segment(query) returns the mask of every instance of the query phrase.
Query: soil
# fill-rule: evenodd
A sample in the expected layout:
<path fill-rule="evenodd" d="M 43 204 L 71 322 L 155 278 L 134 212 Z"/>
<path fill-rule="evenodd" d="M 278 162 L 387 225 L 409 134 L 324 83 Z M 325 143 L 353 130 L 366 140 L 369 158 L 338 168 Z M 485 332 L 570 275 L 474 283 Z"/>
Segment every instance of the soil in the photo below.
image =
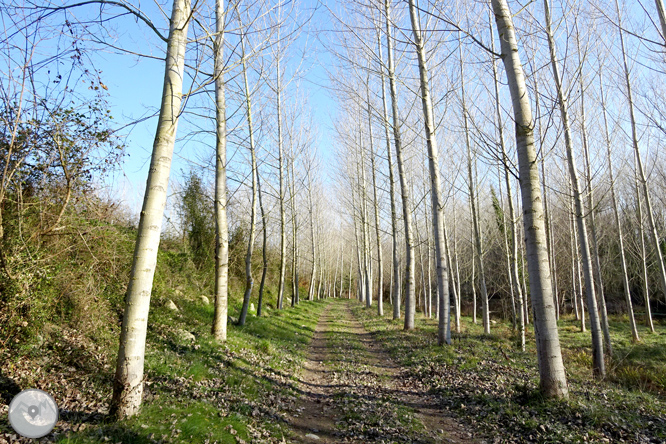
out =
<path fill-rule="evenodd" d="M 302 395 L 297 405 L 298 413 L 288 420 L 296 435 L 294 441 L 302 443 L 359 443 L 371 441 L 379 442 L 468 443 L 481 443 L 471 433 L 460 425 L 451 414 L 439 406 L 435 397 L 428 394 L 423 385 L 415 384 L 391 358 L 381 345 L 358 321 L 347 303 L 346 308 L 335 313 L 344 318 L 334 318 L 329 306 L 318 322 L 299 381 Z M 343 406 L 341 400 L 351 392 L 366 400 L 389 400 L 395 407 L 402 408 L 413 416 L 407 422 L 417 421 L 419 427 L 403 432 L 393 429 L 383 434 L 381 430 L 365 435 L 357 432 L 365 429 L 364 424 L 355 424 L 351 428 L 345 418 L 345 411 L 349 412 L 349 406 Z M 334 320 L 337 325 L 344 325 L 344 334 L 354 337 L 355 342 L 360 343 L 360 355 L 333 349 L 328 337 Z M 362 373 L 347 376 L 339 374 L 342 369 L 362 368 Z M 354 362 L 340 362 L 354 357 Z M 356 421 L 363 421 L 362 413 Z"/>

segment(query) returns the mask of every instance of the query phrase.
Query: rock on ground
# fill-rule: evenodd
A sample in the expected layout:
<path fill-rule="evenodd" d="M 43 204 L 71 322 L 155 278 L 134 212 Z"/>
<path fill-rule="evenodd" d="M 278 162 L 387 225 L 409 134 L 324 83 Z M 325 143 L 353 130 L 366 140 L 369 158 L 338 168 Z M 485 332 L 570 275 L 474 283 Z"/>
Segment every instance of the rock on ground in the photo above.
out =
<path fill-rule="evenodd" d="M 184 342 L 194 342 L 196 339 L 195 335 L 187 331 L 180 329 L 179 328 L 176 332 L 178 340 Z"/>

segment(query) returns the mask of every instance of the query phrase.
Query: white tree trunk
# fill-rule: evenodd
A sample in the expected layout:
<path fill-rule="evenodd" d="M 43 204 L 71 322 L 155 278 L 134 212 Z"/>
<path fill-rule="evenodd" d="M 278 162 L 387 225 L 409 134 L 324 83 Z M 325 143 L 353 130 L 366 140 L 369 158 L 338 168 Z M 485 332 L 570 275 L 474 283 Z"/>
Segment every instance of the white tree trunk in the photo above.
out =
<path fill-rule="evenodd" d="M 574 214 L 573 205 L 570 198 L 569 201 L 569 222 L 570 244 L 571 268 L 571 280 L 572 302 L 575 314 L 575 319 L 580 322 L 581 318 L 581 313 L 579 309 L 579 299 L 576 281 L 577 281 L 579 274 L 577 271 L 578 255 L 576 248 L 577 248 L 577 233 L 575 229 Z M 585 327 L 584 318 L 584 313 L 583 318 L 582 326 L 583 332 Z"/>
<path fill-rule="evenodd" d="M 298 229 L 298 215 L 296 207 L 296 191 L 295 168 L 295 153 L 292 152 L 292 156 L 290 160 L 290 195 L 291 213 L 292 235 L 292 292 L 291 305 L 292 307 L 299 303 L 299 258 Z"/>
<path fill-rule="evenodd" d="M 368 200 L 367 191 L 366 172 L 364 160 L 365 156 L 362 132 L 360 130 L 359 135 L 359 150 L 360 148 L 359 165 L 361 182 L 360 187 L 361 213 L 361 217 L 363 270 L 365 287 L 364 291 L 366 308 L 370 308 L 372 304 L 372 281 L 372 269 L 371 248 L 370 235 L 367 204 Z"/>
<path fill-rule="evenodd" d="M 308 165 L 307 177 L 308 189 L 309 211 L 310 220 L 311 248 L 312 259 L 311 272 L 311 277 L 308 292 L 307 300 L 311 301 L 314 300 L 315 285 L 317 269 L 316 264 L 316 244 L 315 231 L 314 208 L 314 202 L 312 196 L 312 191 L 313 183 L 311 179 L 311 171 L 312 165 Z"/>
<path fill-rule="evenodd" d="M 638 168 L 635 167 L 634 172 L 634 186 L 636 198 L 636 205 L 640 246 L 642 272 L 643 289 L 646 308 L 646 322 L 653 333 L 655 331 L 651 315 L 650 296 L 650 287 L 648 274 L 647 251 L 645 243 L 644 220 L 640 188 L 637 171 Z M 636 160 L 634 156 L 634 161 L 636 164 Z"/>
<path fill-rule="evenodd" d="M 462 46 L 459 42 L 460 60 L 461 88 L 462 111 L 466 145 L 467 155 L 468 178 L 469 178 L 468 186 L 470 201 L 475 253 L 479 268 L 479 278 L 480 294 L 482 305 L 482 321 L 485 334 L 490 334 L 490 325 L 488 299 L 483 258 L 483 247 L 482 234 L 480 228 L 479 217 L 475 189 L 476 189 L 472 165 L 473 162 L 470 143 L 468 118 L 465 99 L 464 77 L 464 73 L 462 51 Z"/>
<path fill-rule="evenodd" d="M 226 146 L 227 140 L 226 115 L 225 82 L 223 77 L 224 67 L 223 48 L 224 50 L 225 13 L 223 0 L 216 0 L 216 19 L 215 56 L 214 60 L 215 68 L 216 135 L 215 202 L 214 206 L 216 227 L 215 254 L 215 301 L 212 334 L 217 341 L 225 341 L 227 337 L 228 305 L 228 268 L 229 238 L 227 218 L 227 198 L 226 171 L 227 159 Z"/>
<path fill-rule="evenodd" d="M 554 242 L 554 238 L 552 226 L 552 219 L 550 216 L 548 201 L 547 187 L 545 185 L 547 182 L 547 177 L 545 171 L 545 158 L 542 156 L 540 164 L 541 164 L 541 175 L 544 183 L 543 190 L 544 212 L 548 253 L 550 260 L 551 271 L 554 302 L 556 310 L 556 319 L 560 320 L 560 303 L 559 292 L 557 282 L 557 271 Z"/>
<path fill-rule="evenodd" d="M 393 173 L 393 165 L 389 132 L 390 124 L 388 114 L 387 101 L 385 87 L 385 74 L 383 70 L 383 64 L 381 44 L 379 50 L 381 77 L 383 116 L 385 133 L 389 180 L 389 187 L 391 214 L 392 244 L 392 263 L 391 302 L 393 306 L 393 319 L 400 319 L 400 291 L 401 287 L 400 282 L 397 278 L 399 266 L 398 249 L 398 226 L 395 198 L 395 181 Z"/>
<path fill-rule="evenodd" d="M 448 267 L 451 272 L 450 274 L 451 288 L 453 292 L 454 305 L 454 309 L 455 329 L 456 333 L 461 333 L 460 312 L 460 298 L 457 286 L 457 281 L 458 277 L 453 274 L 454 267 L 453 266 L 448 238 L 447 227 L 445 222 L 444 227 L 444 236 L 447 259 Z"/>
<path fill-rule="evenodd" d="M 568 390 L 562 357 L 554 309 L 545 235 L 545 228 L 535 147 L 534 146 L 532 113 L 511 16 L 506 0 L 491 0 L 498 28 L 502 57 L 506 72 L 513 105 L 522 199 L 523 204 L 525 239 L 527 252 L 530 281 L 530 292 L 534 313 L 535 334 L 540 378 L 540 388 L 543 394 L 549 397 L 563 398 L 568 396 Z"/>
<path fill-rule="evenodd" d="M 399 107 L 397 93 L 397 83 L 395 74 L 393 48 L 393 41 L 391 29 L 393 25 L 390 10 L 390 0 L 384 0 L 388 54 L 388 73 L 392 110 L 393 132 L 401 191 L 402 205 L 405 234 L 406 257 L 405 276 L 405 313 L 404 330 L 410 330 L 414 328 L 415 302 L 414 288 L 415 284 L 415 263 L 412 228 L 411 201 L 403 157 L 400 127 Z"/>
<path fill-rule="evenodd" d="M 597 286 L 602 329 L 607 353 L 612 357 L 612 347 L 609 329 L 606 303 L 601 272 L 601 266 L 597 238 L 595 219 L 594 215 L 595 211 L 594 196 L 591 179 L 592 175 L 588 143 L 587 130 L 585 122 L 585 87 L 582 73 L 579 77 L 581 92 L 581 132 L 586 170 L 587 196 L 588 204 L 588 217 L 590 230 L 591 250 L 594 276 Z M 578 37 L 577 44 L 579 56 L 581 53 Z M 581 70 L 584 68 L 581 60 Z"/>
<path fill-rule="evenodd" d="M 126 418 L 137 413 L 141 405 L 143 390 L 143 378 L 148 314 L 166 201 L 171 162 L 176 136 L 178 119 L 181 105 L 185 53 L 190 13 L 190 2 L 186 0 L 174 0 L 172 10 L 166 57 L 164 83 L 160 111 L 138 230 L 133 260 L 127 292 L 113 387 L 113 396 L 110 409 L 112 414 L 118 418 Z"/>
<path fill-rule="evenodd" d="M 409 0 L 409 5 L 414 41 L 418 57 L 422 104 L 423 108 L 430 174 L 430 191 L 432 203 L 432 219 L 434 234 L 436 270 L 437 278 L 437 285 L 439 297 L 439 311 L 438 344 L 451 344 L 450 321 L 450 305 L 448 281 L 448 268 L 446 263 L 443 228 L 444 216 L 444 206 L 442 197 L 434 112 L 429 84 L 429 75 L 427 70 L 425 49 L 415 4 L 415 0 Z"/>
<path fill-rule="evenodd" d="M 252 195 L 251 199 L 250 222 L 250 226 L 248 244 L 245 260 L 245 276 L 246 278 L 243 302 L 238 322 L 240 326 L 245 324 L 246 319 L 253 287 L 252 264 L 252 258 L 256 234 L 257 193 L 257 177 L 258 177 L 252 111 L 251 95 L 248 80 L 244 44 L 245 31 L 241 29 L 241 55 L 244 86 L 249 138 L 249 145 L 251 166 L 251 189 Z"/>
<path fill-rule="evenodd" d="M 521 345 L 521 350 L 525 351 L 525 326 L 523 300 L 518 270 L 518 234 L 509 169 L 509 163 L 505 145 L 499 91 L 499 83 L 495 58 L 493 56 L 492 65 L 494 82 L 496 113 L 499 142 L 502 159 L 505 185 L 507 190 L 507 194 L 510 229 L 511 245 L 508 254 L 510 277 L 510 282 L 513 287 L 512 293 L 515 297 L 518 304 L 516 311 L 518 315 L 518 328 Z M 494 40 L 491 35 L 492 44 L 491 49 L 495 51 Z"/>
<path fill-rule="evenodd" d="M 378 190 L 376 176 L 374 145 L 372 129 L 372 116 L 370 104 L 370 85 L 368 84 L 367 108 L 368 116 L 370 151 L 370 156 L 372 177 L 373 199 L 373 204 L 375 228 L 375 233 L 377 250 L 376 250 L 378 266 L 377 272 L 378 276 L 377 302 L 378 308 L 378 315 L 383 317 L 383 264 L 381 238 L 381 231 L 379 211 Z"/>
<path fill-rule="evenodd" d="M 455 264 L 455 281 L 457 298 L 456 305 L 457 303 L 458 311 L 456 321 L 456 332 L 460 333 L 461 325 L 460 321 L 462 306 L 461 302 L 462 298 L 462 282 L 460 274 L 460 262 L 458 256 L 458 247 L 457 224 L 457 214 L 455 202 L 454 201 L 453 210 L 453 253 L 452 258 Z"/>
<path fill-rule="evenodd" d="M 552 290 L 556 312 L 556 319 L 560 320 L 560 301 L 557 283 L 557 276 L 556 257 L 554 251 L 554 239 L 552 227 L 552 219 L 550 216 L 548 195 L 546 186 L 547 180 L 545 169 L 545 153 L 542 149 L 542 155 L 540 160 L 542 185 L 542 191 L 544 212 L 546 233 L 547 249 L 551 273 Z M 539 100 L 538 83 L 535 75 L 534 81 L 535 99 L 535 105 L 538 114 L 539 110 Z M 541 123 L 538 124 L 538 132 L 539 144 L 541 145 L 543 140 Z"/>
<path fill-rule="evenodd" d="M 277 74 L 276 91 L 277 111 L 278 159 L 279 189 L 280 236 L 280 260 L 278 290 L 278 308 L 283 309 L 285 283 L 286 265 L 286 221 L 284 173 L 284 154 L 282 128 L 281 99 L 281 90 L 282 92 L 280 60 L 278 56 L 277 65 Z"/>
<path fill-rule="evenodd" d="M 365 300 L 365 288 L 362 249 L 362 244 L 361 235 L 359 235 L 361 220 L 361 211 L 356 202 L 354 185 L 351 186 L 352 205 L 352 211 L 357 210 L 359 211 L 359 215 L 357 218 L 352 212 L 352 222 L 354 226 L 354 230 L 357 256 L 357 270 L 358 274 L 357 285 L 357 296 L 359 301 L 362 302 Z"/>
<path fill-rule="evenodd" d="M 635 155 L 638 174 L 644 196 L 651 237 L 659 271 L 659 276 L 663 294 L 666 299 L 666 269 L 660 245 L 658 232 L 655 221 L 651 198 L 639 148 L 632 89 L 622 29 L 622 22 L 618 2 L 616 1 L 621 47 L 623 60 L 624 74 L 627 92 L 627 98 L 630 116 L 632 139 Z"/>
<path fill-rule="evenodd" d="M 619 214 L 619 208 L 615 191 L 612 157 L 611 158 L 612 149 L 609 132 L 602 77 L 600 73 L 599 79 L 600 85 L 601 106 L 603 115 L 604 127 L 604 135 L 606 144 L 609 173 L 611 199 L 618 236 L 619 249 L 622 272 L 623 289 L 627 306 L 627 311 L 632 332 L 632 341 L 639 342 L 640 340 L 634 315 L 632 300 L 624 247 L 623 232 Z M 649 314 L 649 298 L 646 305 L 646 310 Z"/>
<path fill-rule="evenodd" d="M 605 377 L 605 367 L 602 334 L 596 297 L 592 269 L 592 265 L 585 218 L 585 211 L 581 196 L 580 185 L 573 148 L 573 144 L 569 122 L 567 101 L 560 77 L 556 54 L 554 38 L 551 28 L 551 20 L 548 0 L 544 0 L 547 38 L 549 44 L 551 64 L 554 79 L 557 92 L 565 141 L 565 145 L 575 207 L 575 212 L 583 270 L 592 338 L 593 370 L 595 376 L 601 378 Z"/>
<path fill-rule="evenodd" d="M 258 199 L 262 223 L 262 274 L 260 283 L 257 307 L 256 313 L 257 317 L 261 316 L 262 310 L 263 298 L 268 267 L 268 217 L 264 207 L 262 190 L 261 187 L 261 177 L 257 168 L 257 183 Z"/>

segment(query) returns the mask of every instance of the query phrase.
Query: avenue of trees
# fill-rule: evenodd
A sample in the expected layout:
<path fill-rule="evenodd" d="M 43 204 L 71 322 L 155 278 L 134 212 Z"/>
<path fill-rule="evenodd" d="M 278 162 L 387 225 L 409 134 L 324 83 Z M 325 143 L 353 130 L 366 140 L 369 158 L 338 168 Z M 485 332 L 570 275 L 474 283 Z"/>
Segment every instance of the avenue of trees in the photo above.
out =
<path fill-rule="evenodd" d="M 0 169 L 0 321 L 9 326 L 2 343 L 20 335 L 21 324 L 40 309 L 30 296 L 70 243 L 105 233 L 81 226 L 93 216 L 114 225 L 113 198 L 103 199 L 97 189 L 124 158 L 123 130 L 136 122 L 115 123 L 109 113 L 104 75 L 95 69 L 94 51 L 103 50 L 157 62 L 165 74 L 143 203 L 133 233 L 136 238 L 124 301 L 112 407 L 118 419 L 134 415 L 141 405 L 146 337 L 160 241 L 169 235 L 186 241 L 196 270 L 209 270 L 214 289 L 213 338 L 226 341 L 228 321 L 244 324 L 254 303 L 257 313 L 326 297 L 355 298 L 387 319 L 402 319 L 406 331 L 418 327 L 417 312 L 439 321 L 439 345 L 446 346 L 463 328 L 463 315 L 492 335 L 494 322 L 511 320 L 519 348 L 525 350 L 527 328 L 534 328 L 542 393 L 549 397 L 567 397 L 568 389 L 556 323 L 560 317 L 574 317 L 590 335 L 594 377 L 604 378 L 612 346 L 608 315 L 623 315 L 631 325 L 632 341 L 640 341 L 639 323 L 653 330 L 653 321 L 665 309 L 666 273 L 663 256 L 666 180 L 663 155 L 666 22 L 663 4 L 589 0 L 582 2 L 457 2 L 372 0 L 343 2 L 175 0 L 154 17 L 129 0 L 41 4 L 20 1 L 4 7 Z M 328 92 L 337 105 L 330 129 L 331 140 L 323 140 L 310 80 L 314 71 L 325 73 Z M 130 48 L 112 32 L 118 25 L 153 35 L 152 47 Z M 174 150 L 186 145 L 190 169 L 174 180 Z"/>

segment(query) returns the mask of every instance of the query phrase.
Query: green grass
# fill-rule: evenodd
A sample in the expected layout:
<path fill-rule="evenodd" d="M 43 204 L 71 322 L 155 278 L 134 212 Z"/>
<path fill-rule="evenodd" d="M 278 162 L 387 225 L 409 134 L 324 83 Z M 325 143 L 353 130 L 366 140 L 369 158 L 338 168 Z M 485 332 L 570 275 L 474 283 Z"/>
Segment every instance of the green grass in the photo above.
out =
<path fill-rule="evenodd" d="M 389 380 L 391 376 L 377 371 L 368 364 L 368 350 L 356 333 L 351 331 L 345 313 L 349 300 L 333 300 L 331 304 L 329 313 L 333 319 L 326 334 L 327 348 L 330 354 L 327 364 L 336 376 L 336 383 L 345 387 L 336 393 L 336 406 L 342 413 L 338 426 L 345 436 L 352 436 L 358 439 L 372 441 L 380 439 L 384 442 L 432 442 L 423 435 L 424 429 L 423 424 L 414 416 L 414 409 L 404 404 L 404 400 L 390 388 Z"/>
<path fill-rule="evenodd" d="M 67 419 L 65 429 L 59 426 L 54 429 L 58 442 L 69 443 L 125 442 L 148 443 L 159 442 L 182 443 L 230 443 L 258 441 L 271 437 L 289 436 L 289 431 L 282 420 L 294 405 L 298 395 L 295 381 L 320 314 L 327 301 L 302 302 L 296 307 L 270 311 L 261 317 L 249 316 L 245 326 L 228 325 L 228 341 L 222 344 L 212 339 L 210 328 L 213 318 L 213 306 L 183 299 L 176 302 L 181 311 L 175 313 L 160 305 L 151 308 L 146 348 L 144 401 L 138 415 L 125 421 L 113 422 L 103 414 L 84 414 Z M 54 337 L 49 340 L 50 350 L 33 350 L 32 359 L 42 359 L 45 351 L 54 365 L 44 368 L 44 375 L 67 374 L 69 366 L 77 362 L 81 364 L 69 385 L 52 390 L 57 400 L 68 398 L 67 391 L 82 388 L 76 385 L 91 373 L 94 377 L 86 395 L 95 393 L 101 401 L 99 405 L 106 405 L 110 399 L 113 365 L 92 369 L 96 357 L 85 355 L 85 348 L 73 348 L 69 342 Z M 190 332 L 197 338 L 190 343 L 178 338 L 178 329 Z M 20 386 L 31 386 L 30 373 L 24 371 L 22 379 L 15 377 Z M 10 432 L 9 424 L 0 423 L 0 432 Z M 71 411 L 69 399 L 58 407 Z"/>
<path fill-rule="evenodd" d="M 532 326 L 527 328 L 527 351 L 521 352 L 510 324 L 501 322 L 493 325 L 491 335 L 484 335 L 480 324 L 473 324 L 471 318 L 463 318 L 462 334 L 453 334 L 453 346 L 438 347 L 436 342 L 437 326 L 435 321 L 417 316 L 417 330 L 404 332 L 402 320 L 379 319 L 373 311 L 357 306 L 354 310 L 369 331 L 384 343 L 389 352 L 416 377 L 431 381 L 431 391 L 441 397 L 441 403 L 469 424 L 492 437 L 501 429 L 506 441 L 563 442 L 605 442 L 628 441 L 663 442 L 666 438 L 666 326 L 656 326 L 657 332 L 652 334 L 640 326 L 641 343 L 632 343 L 628 323 L 614 320 L 610 325 L 614 354 L 607 362 L 608 377 L 601 382 L 592 378 L 590 332 L 581 333 L 575 320 L 567 318 L 559 322 L 560 337 L 571 396 L 563 401 L 544 399 L 538 391 L 539 380 Z"/>

